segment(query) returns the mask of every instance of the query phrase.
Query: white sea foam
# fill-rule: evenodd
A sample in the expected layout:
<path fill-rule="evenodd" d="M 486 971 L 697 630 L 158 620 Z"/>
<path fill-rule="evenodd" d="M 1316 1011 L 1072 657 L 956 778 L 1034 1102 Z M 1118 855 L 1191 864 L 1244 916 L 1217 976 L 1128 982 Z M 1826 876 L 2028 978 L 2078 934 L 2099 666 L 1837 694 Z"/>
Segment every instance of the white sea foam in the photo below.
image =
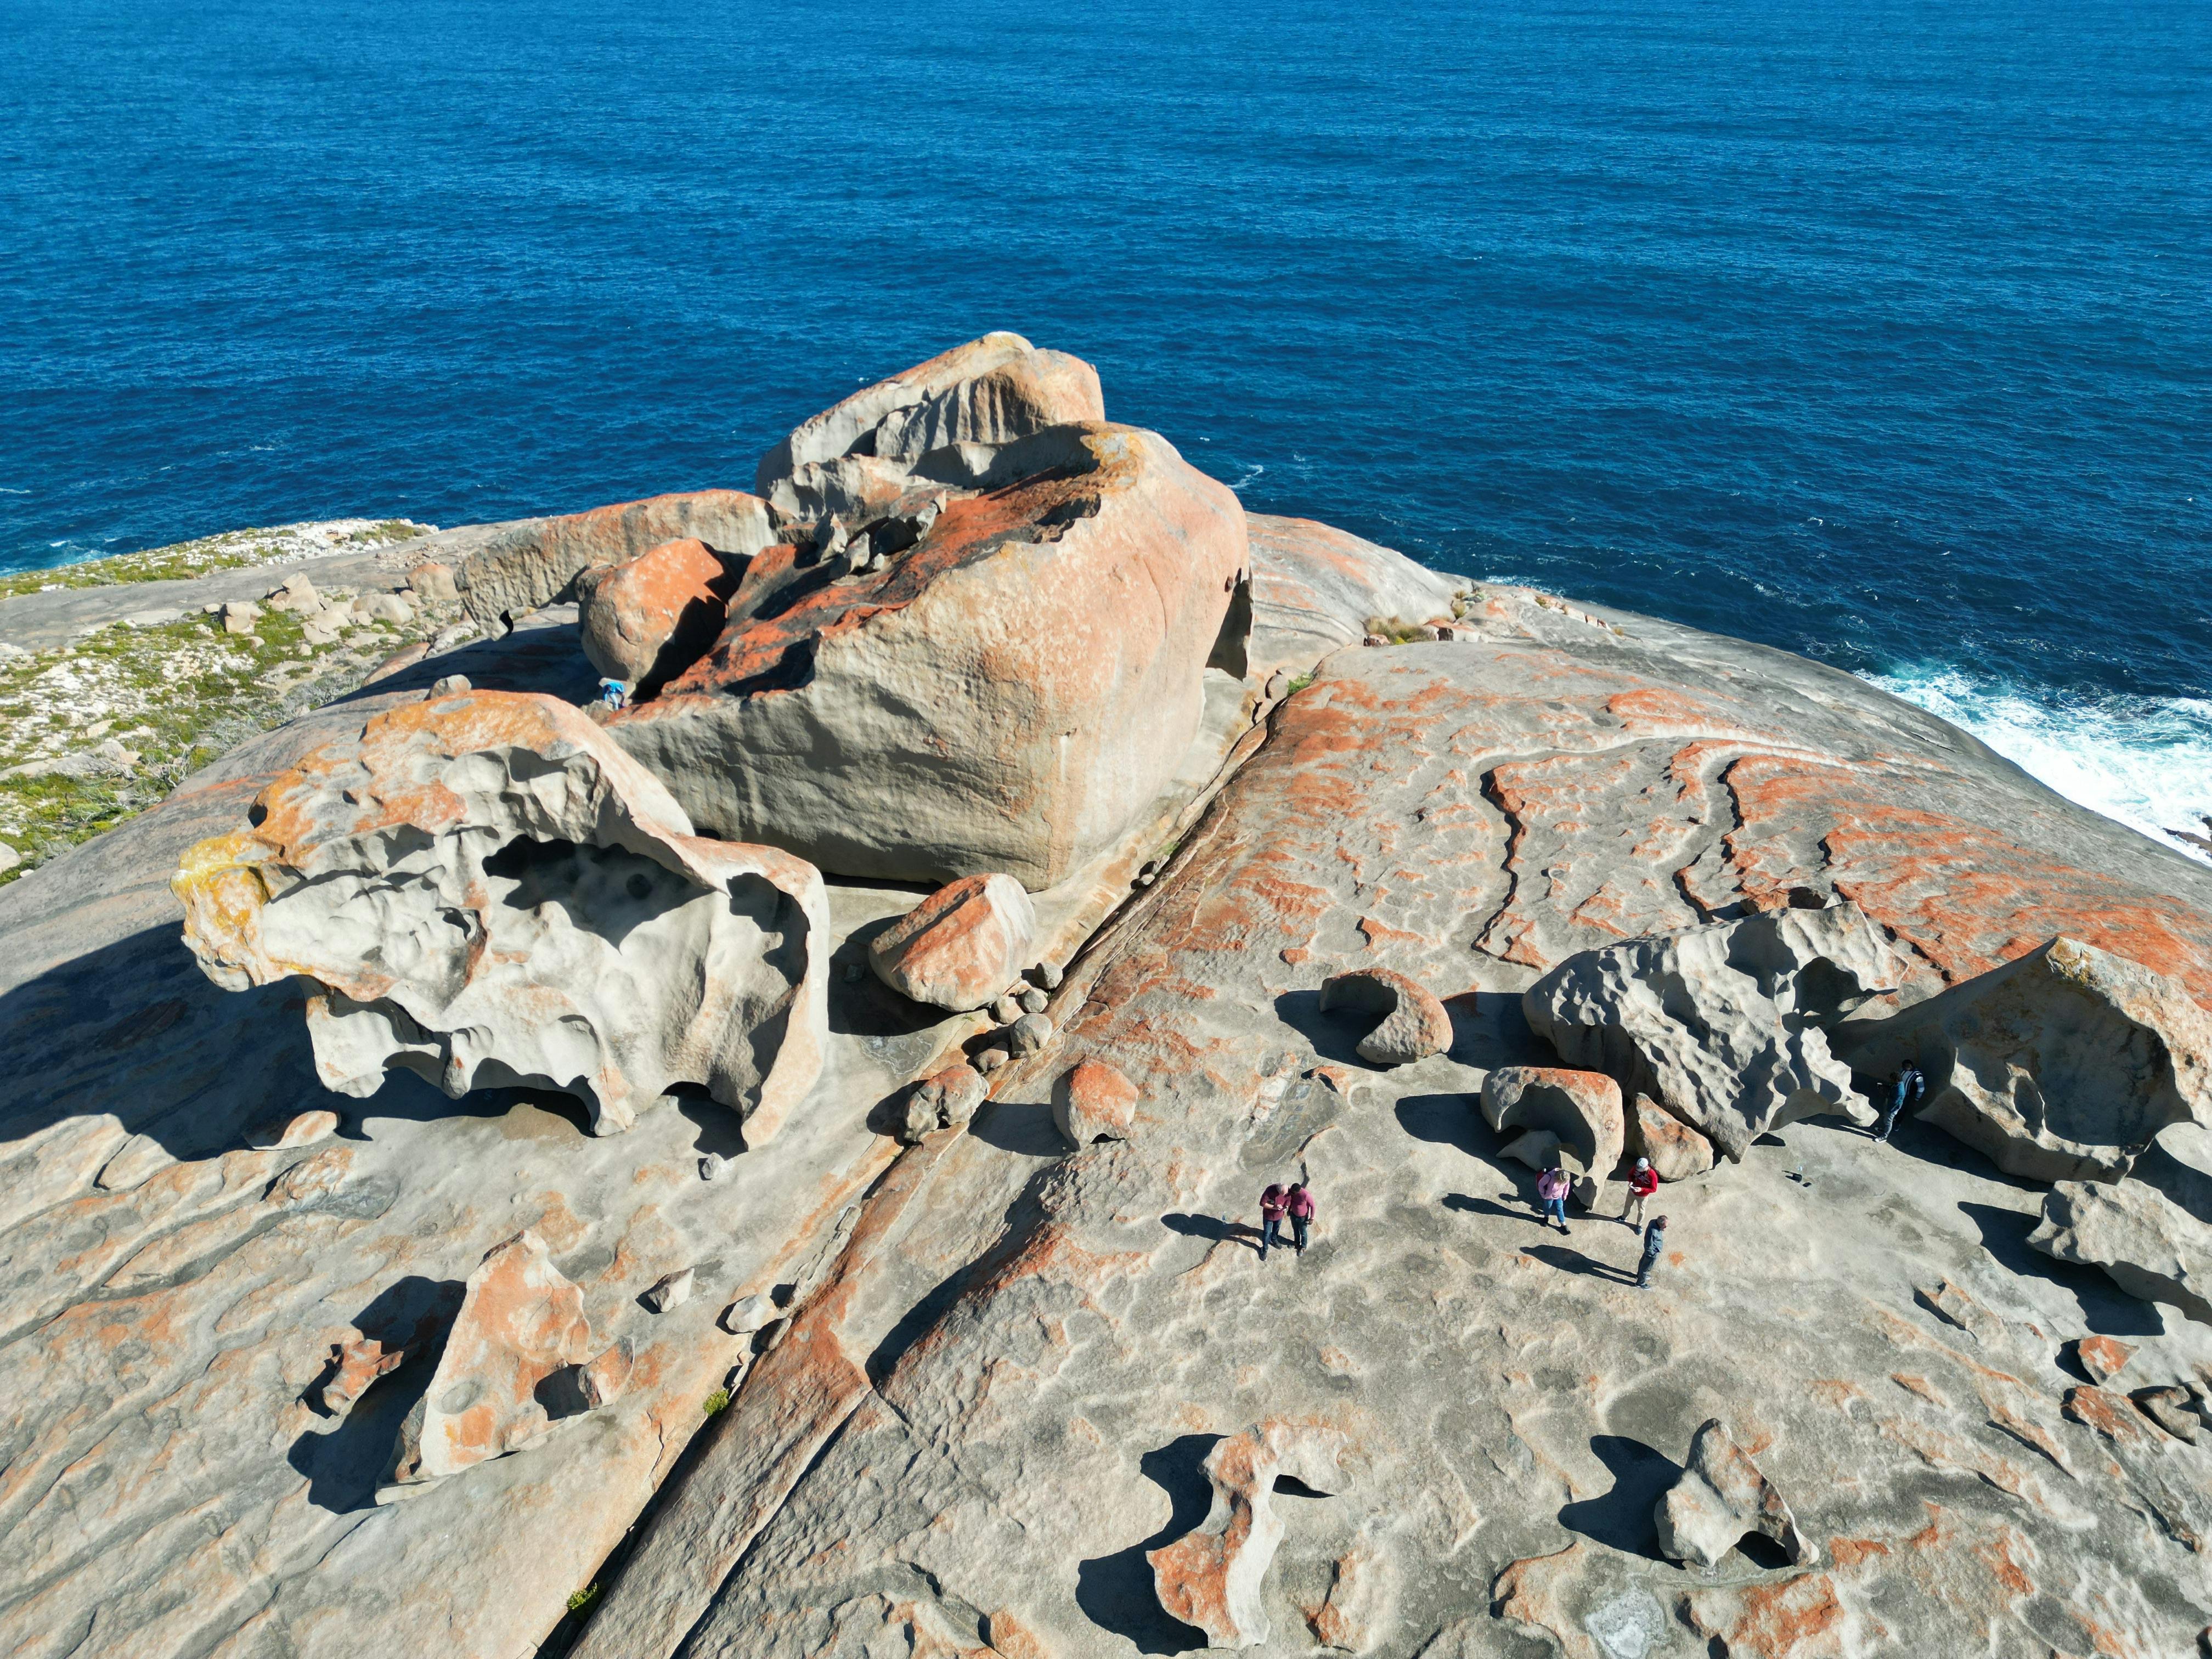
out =
<path fill-rule="evenodd" d="M 2035 695 L 2015 685 L 1981 680 L 1956 670 L 1929 666 L 1869 678 L 1883 689 L 1956 725 L 2069 799 L 2136 829 L 2153 840 L 2212 864 L 2212 857 L 2163 833 L 2170 828 L 2209 834 L 2202 818 L 2212 811 L 2212 700 L 2108 697 L 2094 701 Z"/>

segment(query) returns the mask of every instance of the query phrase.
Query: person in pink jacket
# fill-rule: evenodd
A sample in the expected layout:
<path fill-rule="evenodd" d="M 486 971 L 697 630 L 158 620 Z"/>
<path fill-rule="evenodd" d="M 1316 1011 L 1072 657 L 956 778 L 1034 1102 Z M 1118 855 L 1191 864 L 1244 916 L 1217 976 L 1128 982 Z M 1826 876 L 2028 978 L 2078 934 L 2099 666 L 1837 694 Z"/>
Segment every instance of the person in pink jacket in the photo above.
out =
<path fill-rule="evenodd" d="M 1565 1201 L 1571 1189 L 1571 1179 L 1558 1164 L 1539 1174 L 1536 1188 L 1540 1207 L 1547 1221 L 1555 1219 L 1561 1232 L 1566 1235 L 1570 1231 L 1565 1216 Z"/>

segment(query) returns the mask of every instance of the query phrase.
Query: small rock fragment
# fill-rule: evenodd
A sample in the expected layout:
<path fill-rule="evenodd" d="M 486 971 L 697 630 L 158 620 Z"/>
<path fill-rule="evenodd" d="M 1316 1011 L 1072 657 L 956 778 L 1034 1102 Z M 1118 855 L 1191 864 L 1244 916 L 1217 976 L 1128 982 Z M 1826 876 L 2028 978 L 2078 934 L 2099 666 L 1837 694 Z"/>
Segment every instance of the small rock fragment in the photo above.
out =
<path fill-rule="evenodd" d="M 666 1313 L 682 1305 L 690 1298 L 694 1287 L 696 1269 L 687 1268 L 664 1276 L 644 1293 L 642 1300 L 654 1313 Z"/>
<path fill-rule="evenodd" d="M 711 1183 L 716 1182 L 726 1173 L 730 1163 L 729 1159 L 719 1153 L 708 1153 L 702 1156 L 698 1162 L 698 1171 L 702 1181 Z"/>
<path fill-rule="evenodd" d="M 339 1125 L 338 1115 L 331 1110 L 318 1109 L 297 1115 L 280 1127 L 270 1125 L 249 1138 L 249 1145 L 258 1149 L 284 1149 L 307 1146 L 335 1133 Z"/>
<path fill-rule="evenodd" d="M 404 594 L 388 592 L 367 596 L 357 603 L 357 608 L 365 613 L 367 619 L 403 624 L 413 620 L 416 608 Z"/>
<path fill-rule="evenodd" d="M 1980 1343 L 1986 1345 L 1997 1341 L 2005 1334 L 2002 1319 L 1966 1293 L 1948 1277 L 1934 1286 L 1916 1291 L 1915 1299 L 1924 1308 L 1948 1323 L 1972 1335 Z"/>
<path fill-rule="evenodd" d="M 453 674 L 441 677 L 433 682 L 427 695 L 428 698 L 436 698 L 468 692 L 473 688 L 467 675 Z"/>
<path fill-rule="evenodd" d="M 2160 1385 L 2136 1389 L 2130 1396 L 2142 1413 L 2171 1436 L 2190 1444 L 2197 1443 L 2202 1425 L 2188 1389 L 2176 1385 Z"/>
<path fill-rule="evenodd" d="M 389 1348 L 374 1338 L 360 1337 L 333 1345 L 334 1370 L 321 1387 L 319 1400 L 323 1410 L 331 1416 L 343 1416 L 374 1381 L 398 1368 L 409 1357 L 406 1346 L 396 1345 Z"/>
<path fill-rule="evenodd" d="M 248 601 L 232 601 L 221 605 L 220 611 L 223 630 L 229 635 L 246 635 L 252 633 L 260 617 L 260 607 Z"/>
<path fill-rule="evenodd" d="M 3 873 L 18 866 L 22 861 L 22 856 L 16 848 L 5 843 L 0 843 L 0 873 Z"/>
<path fill-rule="evenodd" d="M 1285 670 L 1279 669 L 1271 673 L 1264 684 L 1262 693 L 1264 698 L 1271 702 L 1279 701 L 1286 695 L 1290 683 L 1290 677 Z"/>
<path fill-rule="evenodd" d="M 1063 971 L 1059 966 L 1048 962 L 1038 963 L 1032 971 L 1037 983 L 1048 991 L 1056 990 L 1063 983 Z"/>
<path fill-rule="evenodd" d="M 1064 1135 L 1079 1148 L 1101 1139 L 1129 1140 L 1139 1092 L 1133 1083 L 1116 1067 L 1095 1059 L 1085 1059 L 1062 1074 L 1054 1084 L 1052 1104 L 1055 1122 Z"/>
<path fill-rule="evenodd" d="M 408 584 L 410 589 L 426 601 L 439 603 L 457 602 L 459 597 L 453 567 L 444 563 L 433 562 L 416 566 L 408 575 Z"/>
<path fill-rule="evenodd" d="M 1012 1024 L 1008 1033 L 1012 1052 L 1018 1056 L 1026 1056 L 1040 1051 L 1049 1040 L 1054 1029 L 1052 1021 L 1046 1015 L 1036 1013 L 1024 1014 Z"/>
<path fill-rule="evenodd" d="M 991 1005 L 990 1012 L 994 1023 L 1002 1026 L 1010 1026 L 1022 1018 L 1024 1012 L 1017 997 L 1010 994 L 998 997 Z"/>
<path fill-rule="evenodd" d="M 1004 1048 L 992 1047 L 982 1050 L 972 1057 L 970 1063 L 976 1071 L 987 1076 L 995 1072 L 1006 1063 L 1010 1057 Z"/>
<path fill-rule="evenodd" d="M 1818 1550 L 1801 1534 L 1787 1503 L 1747 1454 L 1737 1447 L 1719 1419 L 1704 1422 L 1693 1438 L 1682 1476 L 1658 1502 L 1655 1512 L 1660 1550 L 1669 1559 L 1707 1569 L 1717 1566 L 1747 1534 L 1756 1532 L 1779 1544 L 1792 1565 L 1805 1565 L 1818 1560 Z"/>
<path fill-rule="evenodd" d="M 726 1310 L 722 1318 L 723 1328 L 732 1335 L 746 1335 L 764 1328 L 779 1318 L 779 1310 L 772 1297 L 766 1293 L 757 1293 L 740 1299 Z"/>
<path fill-rule="evenodd" d="M 1346 1010 L 1381 1016 L 1379 1023 L 1358 1042 L 1357 1053 L 1373 1064 L 1390 1066 L 1409 1063 L 1449 1049 L 1452 1038 L 1450 1020 L 1440 1000 L 1407 975 L 1385 969 L 1368 969 L 1332 976 L 1322 987 L 1319 1006 L 1322 1012 Z"/>
<path fill-rule="evenodd" d="M 2071 1345 L 2074 1358 L 2094 1382 L 2101 1385 L 2120 1372 L 2136 1352 L 2135 1347 L 2108 1335 L 2092 1335 L 2080 1339 Z"/>
<path fill-rule="evenodd" d="M 1031 987 L 1020 993 L 1017 1000 L 1024 1012 L 1034 1014 L 1043 1014 L 1049 1005 L 1049 999 L 1043 989 Z"/>
<path fill-rule="evenodd" d="M 964 1127 L 988 1092 L 983 1077 L 970 1065 L 960 1063 L 941 1070 L 915 1087 L 906 1103 L 898 1138 L 910 1146 L 939 1129 Z"/>
<path fill-rule="evenodd" d="M 629 1339 L 623 1338 L 579 1369 L 576 1379 L 580 1391 L 588 1406 L 595 1410 L 615 1402 L 625 1388 L 633 1366 L 633 1351 Z"/>
<path fill-rule="evenodd" d="M 264 596 L 269 609 L 277 611 L 311 613 L 321 608 L 323 602 L 308 577 L 302 573 L 295 573 Z"/>

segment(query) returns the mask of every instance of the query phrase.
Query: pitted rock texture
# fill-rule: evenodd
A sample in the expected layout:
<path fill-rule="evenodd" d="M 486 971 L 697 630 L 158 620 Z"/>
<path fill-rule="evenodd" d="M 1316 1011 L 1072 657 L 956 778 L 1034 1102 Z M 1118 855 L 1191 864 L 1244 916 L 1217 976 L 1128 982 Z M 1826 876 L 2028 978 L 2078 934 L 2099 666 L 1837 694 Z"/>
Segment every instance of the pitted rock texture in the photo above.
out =
<path fill-rule="evenodd" d="M 399 1489 L 452 1476 L 484 1461 L 522 1449 L 553 1429 L 553 1421 L 539 1396 L 543 1385 L 558 1371 L 584 1364 L 592 1354 L 591 1334 L 580 1291 L 556 1267 L 543 1241 L 527 1231 L 489 1251 L 467 1281 L 465 1295 L 427 1390 L 402 1425 L 393 1455 L 390 1485 Z"/>
<path fill-rule="evenodd" d="M 1480 1108 L 1492 1129 L 1510 1141 L 1512 1131 L 1544 1130 L 1556 1136 L 1563 1153 L 1572 1159 L 1574 1174 L 1595 1176 L 1601 1182 L 1613 1174 L 1623 1154 L 1624 1125 L 1620 1089 L 1612 1079 L 1600 1073 L 1553 1067 L 1507 1066 L 1492 1069 L 1483 1081 Z"/>
<path fill-rule="evenodd" d="M 691 665 L 714 644 L 725 626 L 727 601 L 736 586 L 744 561 L 725 558 L 699 539 L 689 538 L 664 544 L 623 563 L 586 567 L 574 579 L 584 653 L 601 674 L 632 688 L 635 698 L 649 698 L 669 678 Z"/>
<path fill-rule="evenodd" d="M 1270 1421 L 1219 1441 L 1202 1465 L 1213 1492 L 1210 1510 L 1198 1528 L 1146 1555 L 1161 1605 L 1172 1616 L 1204 1632 L 1210 1647 L 1240 1650 L 1267 1643 L 1271 1630 L 1260 1591 L 1286 1528 L 1273 1496 L 1279 1480 L 1292 1479 L 1315 1495 L 1334 1496 L 1346 1485 L 1339 1461 L 1348 1443 L 1343 1432 L 1325 1425 Z"/>
<path fill-rule="evenodd" d="M 1091 365 L 1066 353 L 1035 348 L 1018 334 L 991 333 L 855 392 L 804 422 L 762 459 L 756 488 L 787 518 L 811 521 L 824 507 L 865 501 L 872 474 L 896 477 L 899 465 L 957 445 L 999 446 L 1052 426 L 1105 419 L 1098 376 Z"/>
<path fill-rule="evenodd" d="M 863 574 L 784 544 L 753 561 L 731 605 L 728 629 L 711 652 L 650 702 L 623 712 L 607 729 L 669 787 L 696 823 L 728 838 L 778 844 L 836 874 L 922 882 L 1004 872 L 1033 891 L 1055 884 L 1116 839 L 1161 791 L 1199 734 L 1206 668 L 1247 567 L 1243 515 L 1233 493 L 1185 463 L 1162 438 L 1134 428 L 1097 424 L 1051 428 L 1019 443 L 1018 483 L 951 501 L 913 547 Z"/>
<path fill-rule="evenodd" d="M 2045 1200 L 2041 1222 L 2027 1243 L 2058 1261 L 2099 1267 L 2130 1295 L 2172 1305 L 2192 1320 L 2212 1325 L 2212 1229 L 2152 1188 L 2131 1180 L 2116 1183 L 2062 1182 L 2053 1186 Z"/>
<path fill-rule="evenodd" d="M 1833 1112 L 1870 1124 L 1876 1115 L 1855 1086 L 1850 1067 L 1832 1054 L 1825 1027 L 1894 986 L 1903 969 L 1864 915 L 1847 903 L 1822 908 L 1793 908 L 1583 953 L 1563 963 L 1523 994 L 1524 1016 L 1571 1064 L 1607 1072 L 1628 1092 L 1647 1093 L 1735 1161 L 1760 1133 L 1804 1117 Z"/>
<path fill-rule="evenodd" d="M 974 1011 L 993 1002 L 1014 983 L 1030 960 L 1036 933 L 1036 915 L 1027 891 L 1012 877 L 995 874 L 968 876 L 946 884 L 870 942 L 869 963 L 878 979 L 901 995 L 953 1012 Z"/>
<path fill-rule="evenodd" d="M 740 560 L 769 544 L 775 533 L 764 501 L 742 491 L 718 489 L 656 496 L 573 514 L 523 520 L 493 527 L 462 562 L 456 578 L 469 618 L 483 631 L 497 632 L 526 612 L 573 599 L 579 574 L 590 567 L 625 563 L 668 543 L 693 538 L 722 555 Z"/>
<path fill-rule="evenodd" d="M 314 984 L 306 1012 L 324 1086 L 357 1097 L 374 1092 L 392 1065 L 414 1070 L 457 1098 L 472 1089 L 532 1083 L 575 1094 L 591 1107 L 597 1132 L 623 1130 L 674 1083 L 693 1083 L 751 1121 L 756 1139 L 770 1135 L 819 1074 L 825 1032 L 827 903 L 818 873 L 787 854 L 700 838 L 665 791 L 569 705 L 544 696 L 483 691 L 408 705 L 371 717 L 354 741 L 330 744 L 259 794 L 256 827 L 204 842 L 186 852 L 173 886 L 186 911 L 185 940 L 211 979 L 232 991 L 301 976 Z"/>
<path fill-rule="evenodd" d="M 1850 1057 L 1862 1070 L 1889 1077 L 1909 1058 L 1918 1064 L 1929 1089 L 1917 1115 L 1986 1154 L 2006 1172 L 2039 1181 L 2113 1181 L 2121 1178 L 2158 1133 L 2172 1124 L 2212 1127 L 2212 1017 L 2178 983 L 2118 955 L 2063 936 L 1875 1026 Z"/>
<path fill-rule="evenodd" d="M 1747 1534 L 1759 1534 L 1778 1545 L 1792 1565 L 1808 1565 L 1819 1560 L 1819 1551 L 1803 1537 L 1783 1496 L 1716 1418 L 1701 1425 L 1692 1440 L 1682 1474 L 1660 1501 L 1655 1512 L 1659 1550 L 1669 1558 L 1709 1570 L 1717 1566 Z"/>
<path fill-rule="evenodd" d="M 1451 1043 L 1450 1018 L 1437 997 L 1408 976 L 1387 969 L 1363 969 L 1329 977 L 1321 988 L 1320 1011 L 1380 1018 L 1358 1041 L 1357 1050 L 1362 1058 L 1382 1066 L 1407 1064 L 1444 1051 Z"/>

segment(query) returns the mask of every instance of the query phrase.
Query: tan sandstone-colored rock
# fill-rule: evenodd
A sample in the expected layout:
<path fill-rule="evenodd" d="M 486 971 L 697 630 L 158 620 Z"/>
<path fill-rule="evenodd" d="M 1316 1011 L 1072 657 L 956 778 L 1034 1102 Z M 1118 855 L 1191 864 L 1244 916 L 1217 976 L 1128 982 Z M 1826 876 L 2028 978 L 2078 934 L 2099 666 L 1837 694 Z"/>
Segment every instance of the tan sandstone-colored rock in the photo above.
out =
<path fill-rule="evenodd" d="M 1036 931 L 1036 915 L 1027 891 L 1012 878 L 998 873 L 968 876 L 945 885 L 870 942 L 868 960 L 878 979 L 902 995 L 955 1012 L 983 1007 L 1000 997 L 1029 957 Z"/>
<path fill-rule="evenodd" d="M 1627 1156 L 1648 1158 L 1662 1182 L 1679 1182 L 1711 1170 L 1715 1163 L 1711 1143 L 1698 1132 L 1667 1112 L 1644 1094 L 1634 1097 L 1625 1126 L 1624 1149 Z"/>
<path fill-rule="evenodd" d="M 608 730 L 672 789 L 697 823 L 734 839 L 769 841 L 842 875 L 921 882 L 1000 871 L 1036 891 L 1051 886 L 1114 842 L 1167 783 L 1200 732 L 1206 671 L 1247 564 L 1243 514 L 1232 492 L 1189 465 L 1157 434 L 1094 423 L 1049 428 L 1000 452 L 1007 484 L 951 501 L 898 556 L 855 570 L 783 543 L 756 557 L 732 600 L 720 642 L 652 702 L 622 712 Z"/>
<path fill-rule="evenodd" d="M 818 873 L 785 853 L 700 839 L 667 793 L 570 706 L 535 694 L 475 692 L 432 702 L 404 704 L 370 719 L 356 741 L 326 747 L 260 793 L 256 826 L 192 847 L 173 884 L 186 910 L 185 939 L 210 979 L 234 991 L 302 975 L 318 987 L 307 1006 L 319 1077 L 339 1094 L 370 1094 L 392 1065 L 417 1072 L 457 1098 L 474 1087 L 532 1082 L 574 1093 L 591 1105 L 598 1132 L 619 1131 L 675 1082 L 699 1083 L 765 1139 L 815 1080 L 826 1029 L 826 902 Z"/>
<path fill-rule="evenodd" d="M 2212 1226 L 2197 1219 L 2153 1188 L 2132 1180 L 2117 1183 L 2061 1182 L 2045 1197 L 2042 1220 L 2027 1240 L 2032 1247 L 2057 1260 L 2100 1267 L 2128 1294 L 2176 1306 L 2191 1319 L 2212 1324 Z"/>
<path fill-rule="evenodd" d="M 1918 1063 L 1929 1091 L 1917 1115 L 1987 1154 L 2007 1173 L 2040 1181 L 2116 1181 L 2163 1128 L 2185 1123 L 2212 1127 L 2212 1018 L 2179 983 L 2111 951 L 2062 937 L 1882 1022 L 1851 1055 L 1859 1068 L 1888 1077 L 1909 1057 Z"/>
<path fill-rule="evenodd" d="M 2133 1346 L 2108 1335 L 2099 1334 L 2082 1337 L 2070 1345 L 2075 1358 L 2094 1383 L 2101 1385 L 2120 1373 L 2136 1351 Z"/>
<path fill-rule="evenodd" d="M 395 1370 L 408 1358 L 410 1351 L 404 1346 L 386 1347 L 381 1340 L 363 1336 L 334 1345 L 331 1372 L 320 1389 L 319 1401 L 325 1413 L 341 1417 L 349 1411 L 371 1383 Z"/>
<path fill-rule="evenodd" d="M 692 664 L 713 645 L 725 623 L 726 604 L 744 561 L 725 558 L 696 538 L 663 544 L 625 562 L 585 568 L 574 579 L 583 650 L 598 672 L 633 689 L 633 700 L 648 697 L 666 680 Z"/>
<path fill-rule="evenodd" d="M 1376 1065 L 1387 1066 L 1407 1064 L 1448 1050 L 1453 1039 L 1449 1018 L 1440 1000 L 1409 976 L 1390 969 L 1363 969 L 1329 977 L 1321 988 L 1319 1007 L 1323 1013 L 1342 1011 L 1381 1018 L 1358 1041 L 1356 1052 Z"/>
<path fill-rule="evenodd" d="M 988 1086 L 981 1074 L 971 1065 L 962 1063 L 941 1069 L 916 1085 L 910 1095 L 899 1128 L 898 1139 L 909 1144 L 917 1144 L 926 1136 L 940 1129 L 963 1127 L 988 1094 Z"/>
<path fill-rule="evenodd" d="M 1805 1565 L 1819 1560 L 1819 1551 L 1801 1534 L 1788 1504 L 1717 1419 L 1709 1419 L 1696 1431 L 1682 1475 L 1659 1502 L 1655 1512 L 1661 1552 L 1668 1558 L 1705 1569 L 1716 1568 L 1747 1534 L 1760 1534 L 1780 1546 L 1792 1565 Z"/>
<path fill-rule="evenodd" d="M 1115 1067 L 1100 1060 L 1087 1059 L 1071 1067 L 1054 1082 L 1052 1106 L 1055 1124 L 1071 1143 L 1081 1148 L 1102 1140 L 1127 1140 L 1132 1135 L 1139 1097 L 1134 1085 Z"/>
<path fill-rule="evenodd" d="M 616 1403 L 626 1389 L 634 1364 L 633 1346 L 629 1338 L 622 1339 L 579 1369 L 576 1380 L 580 1395 L 587 1407 L 597 1409 Z"/>
<path fill-rule="evenodd" d="M 1205 1460 L 1203 1468 L 1212 1487 L 1212 1503 L 1206 1518 L 1192 1533 L 1146 1553 L 1161 1605 L 1170 1615 L 1204 1632 L 1212 1647 L 1237 1649 L 1261 1645 L 1269 1640 L 1269 1622 L 1261 1601 L 1261 1586 L 1285 1533 L 1285 1521 L 1273 1499 L 1276 1480 L 1287 1475 L 1316 1493 L 1340 1492 L 1345 1481 L 1339 1462 L 1348 1443 L 1341 1431 L 1324 1425 L 1278 1421 L 1263 1423 L 1218 1442 Z"/>
<path fill-rule="evenodd" d="M 459 595 L 454 567 L 443 562 L 431 561 L 416 566 L 409 571 L 407 579 L 409 588 L 426 602 L 445 604 L 458 602 Z"/>
<path fill-rule="evenodd" d="M 1904 971 L 1880 933 L 1855 906 L 1787 908 L 1730 922 L 1587 951 L 1562 963 L 1524 993 L 1522 1006 L 1531 1026 L 1573 1065 L 1607 1072 L 1628 1092 L 1645 1092 L 1735 1161 L 1760 1133 L 1804 1117 L 1838 1112 L 1863 1125 L 1875 1121 L 1874 1109 L 1855 1089 L 1850 1068 L 1832 1054 L 1824 1027 L 1898 982 Z"/>
<path fill-rule="evenodd" d="M 447 1478 L 485 1460 L 521 1449 L 550 1431 L 552 1420 L 536 1395 L 539 1385 L 557 1370 L 583 1363 L 591 1354 L 591 1337 L 580 1291 L 555 1267 L 542 1240 L 528 1231 L 490 1250 L 468 1280 L 465 1296 L 428 1389 L 401 1429 L 387 1488 L 415 1486 Z"/>
<path fill-rule="evenodd" d="M 1549 1067 L 1511 1066 L 1493 1068 L 1485 1078 L 1480 1100 L 1484 1117 L 1495 1131 L 1541 1129 L 1556 1135 L 1559 1146 L 1573 1158 L 1576 1173 L 1605 1181 L 1618 1165 L 1623 1152 L 1624 1129 L 1620 1090 L 1613 1079 L 1601 1073 Z"/>
<path fill-rule="evenodd" d="M 2183 1386 L 2169 1384 L 2138 1389 L 2130 1395 L 2138 1410 L 2168 1435 L 2187 1444 L 2196 1445 L 2203 1426 L 2190 1389 Z"/>
<path fill-rule="evenodd" d="M 498 526 L 486 544 L 465 558 L 458 579 L 468 617 L 481 631 L 496 634 L 523 613 L 572 598 L 579 574 L 591 566 L 622 564 L 667 543 L 692 538 L 733 559 L 753 555 L 775 536 L 765 501 L 741 491 L 715 489 L 657 496 L 568 515 L 527 520 Z"/>

